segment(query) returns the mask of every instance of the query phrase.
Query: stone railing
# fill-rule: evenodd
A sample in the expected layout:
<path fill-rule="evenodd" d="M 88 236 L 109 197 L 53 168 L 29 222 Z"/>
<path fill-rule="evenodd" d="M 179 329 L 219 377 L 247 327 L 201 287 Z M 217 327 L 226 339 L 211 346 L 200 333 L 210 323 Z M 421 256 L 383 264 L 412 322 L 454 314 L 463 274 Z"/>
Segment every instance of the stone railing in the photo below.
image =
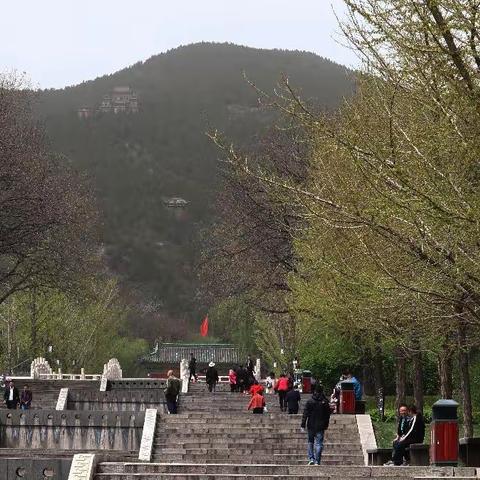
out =
<path fill-rule="evenodd" d="M 163 389 L 166 385 L 166 379 L 135 378 L 124 379 L 119 380 L 108 380 L 108 390 L 125 390 L 134 389 L 138 390 L 145 389 Z"/>
<path fill-rule="evenodd" d="M 162 413 L 165 409 L 165 398 L 163 389 L 155 389 L 151 388 L 140 390 L 113 390 L 105 392 L 101 392 L 96 390 L 88 390 L 70 391 L 68 396 L 67 409 L 79 411 L 120 411 L 124 412 L 131 411 L 144 411 L 149 408 L 156 408 Z"/>
<path fill-rule="evenodd" d="M 54 372 L 50 374 L 39 374 L 36 378 L 43 380 L 86 380 L 99 381 L 103 375 L 99 374 L 68 374 L 60 372 L 56 373 Z"/>
<path fill-rule="evenodd" d="M 98 450 L 135 451 L 139 450 L 145 416 L 145 412 L 97 412 L 42 410 L 31 410 L 27 411 L 13 410 L 0 410 L 0 448 L 12 448 L 79 451 Z"/>

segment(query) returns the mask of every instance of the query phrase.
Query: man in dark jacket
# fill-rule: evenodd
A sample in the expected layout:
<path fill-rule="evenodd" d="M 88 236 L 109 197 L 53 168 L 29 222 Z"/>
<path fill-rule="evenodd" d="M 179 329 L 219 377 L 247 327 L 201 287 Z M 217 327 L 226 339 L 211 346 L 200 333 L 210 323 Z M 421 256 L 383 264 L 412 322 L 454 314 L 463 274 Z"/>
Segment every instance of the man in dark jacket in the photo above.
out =
<path fill-rule="evenodd" d="M 416 406 L 413 405 L 409 407 L 409 420 L 407 426 L 408 430 L 395 441 L 393 445 L 393 453 L 392 458 L 394 465 L 401 466 L 403 463 L 404 456 L 408 462 L 408 457 L 406 457 L 406 449 L 412 444 L 423 443 L 425 435 L 425 424 L 422 415 L 417 412 Z"/>
<path fill-rule="evenodd" d="M 8 385 L 6 386 L 4 394 L 4 399 L 8 409 L 16 409 L 19 402 L 20 401 L 18 389 L 14 386 L 14 382 L 10 381 Z"/>
<path fill-rule="evenodd" d="M 194 381 L 197 381 L 198 379 L 196 372 L 196 358 L 195 358 L 193 353 L 190 354 L 190 359 L 188 367 L 189 367 L 189 383 L 191 380 L 193 376 Z"/>
<path fill-rule="evenodd" d="M 249 375 L 253 376 L 254 374 L 254 362 L 250 354 L 249 354 L 247 358 L 246 365 L 245 365 Z"/>
<path fill-rule="evenodd" d="M 180 392 L 181 387 L 180 380 L 174 376 L 173 371 L 169 370 L 167 374 L 168 378 L 167 377 L 166 387 L 164 391 L 168 410 L 170 414 L 177 414 L 177 402 L 178 396 Z"/>
<path fill-rule="evenodd" d="M 215 363 L 214 362 L 210 362 L 208 368 L 206 372 L 206 384 L 207 382 L 209 392 L 215 392 L 215 388 L 217 383 L 218 383 L 219 378 L 218 373 L 215 367 Z"/>
<path fill-rule="evenodd" d="M 287 404 L 288 410 L 288 414 L 297 414 L 299 410 L 299 403 L 301 399 L 300 393 L 298 390 L 298 386 L 294 385 L 293 389 L 289 391 L 286 395 L 285 400 Z"/>
<path fill-rule="evenodd" d="M 320 385 L 316 385 L 312 398 L 308 400 L 304 408 L 301 426 L 302 432 L 307 427 L 308 437 L 308 453 L 309 465 L 320 464 L 324 438 L 324 432 L 328 429 L 330 416 L 330 408 L 329 403 L 323 392 L 323 387 Z"/>
<path fill-rule="evenodd" d="M 240 365 L 236 371 L 237 375 L 237 391 L 241 393 L 242 393 L 246 390 L 248 373 L 246 369 L 241 365 Z"/>

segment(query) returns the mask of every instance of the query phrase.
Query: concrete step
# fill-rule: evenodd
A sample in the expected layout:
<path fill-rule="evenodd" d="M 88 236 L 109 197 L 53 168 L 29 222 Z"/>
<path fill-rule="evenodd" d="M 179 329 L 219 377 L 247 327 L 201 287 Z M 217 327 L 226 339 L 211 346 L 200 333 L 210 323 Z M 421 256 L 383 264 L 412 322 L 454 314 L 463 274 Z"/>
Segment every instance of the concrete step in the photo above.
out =
<path fill-rule="evenodd" d="M 163 462 L 167 461 L 176 462 L 185 462 L 201 464 L 216 463 L 226 463 L 237 464 L 241 463 L 250 464 L 276 464 L 299 465 L 305 464 L 307 459 L 306 449 L 304 453 L 286 454 L 256 454 L 255 456 L 242 454 L 230 453 L 212 455 L 202 454 L 162 454 L 155 453 L 152 457 L 152 462 Z M 363 465 L 363 455 L 353 455 L 329 454 L 325 453 L 322 457 L 322 463 L 326 465 Z"/>
<path fill-rule="evenodd" d="M 154 438 L 154 445 L 163 448 L 168 448 L 174 445 L 176 448 L 196 448 L 200 447 L 205 448 L 219 446 L 223 448 L 256 448 L 264 446 L 266 442 L 262 439 L 237 439 L 233 438 L 225 439 L 211 439 L 207 438 L 201 439 L 196 438 L 193 440 L 189 438 L 181 440 L 174 440 L 169 438 L 161 439 Z M 361 450 L 361 446 L 356 443 L 343 443 L 325 442 L 324 449 L 339 449 L 353 451 Z M 302 447 L 306 445 L 306 438 L 296 438 L 291 440 L 278 442 L 277 447 L 288 446 L 289 448 L 301 446 Z"/>
<path fill-rule="evenodd" d="M 132 463 L 100 463 L 97 468 L 96 478 L 109 479 L 136 479 L 171 478 L 198 479 L 251 478 L 328 478 L 342 480 L 346 480 L 354 478 L 373 478 L 377 480 L 394 479 L 432 479 L 446 478 L 467 479 L 476 478 L 476 472 L 474 468 L 433 467 L 394 467 L 334 466 L 283 465 L 265 464 L 261 465 L 243 464 L 234 465 L 221 463 L 200 465 L 193 463 L 152 463 L 148 464 Z"/>
<path fill-rule="evenodd" d="M 248 448 L 237 447 L 237 448 L 228 446 L 222 447 L 201 446 L 195 447 L 184 448 L 180 446 L 174 446 L 167 447 L 154 445 L 155 453 L 165 455 L 176 454 L 180 454 L 184 456 L 191 455 L 224 456 L 229 456 L 233 452 L 237 455 L 274 455 L 278 454 L 287 455 L 298 455 L 300 451 L 303 453 L 306 449 L 306 444 L 302 446 L 286 447 L 288 446 L 274 446 L 270 445 L 264 446 L 255 446 Z M 324 454 L 332 454 L 344 456 L 349 456 L 362 455 L 362 450 L 356 450 L 334 449 L 324 448 Z"/>

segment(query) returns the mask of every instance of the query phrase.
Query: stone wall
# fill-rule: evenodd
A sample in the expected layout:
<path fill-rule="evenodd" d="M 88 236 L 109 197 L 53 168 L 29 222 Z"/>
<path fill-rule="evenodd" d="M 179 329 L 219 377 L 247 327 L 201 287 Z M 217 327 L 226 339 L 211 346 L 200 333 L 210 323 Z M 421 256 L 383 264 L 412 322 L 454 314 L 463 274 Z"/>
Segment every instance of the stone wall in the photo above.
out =
<path fill-rule="evenodd" d="M 165 411 L 165 399 L 163 389 L 154 389 L 153 388 L 140 390 L 114 390 L 105 392 L 95 391 L 75 391 L 69 392 L 67 406 L 67 410 L 87 411 L 135 412 L 144 411 L 148 408 L 156 408 L 161 412 Z"/>
<path fill-rule="evenodd" d="M 145 412 L 126 413 L 122 412 L 85 412 L 45 410 L 38 411 L 2 410 L 0 414 L 0 448 L 77 450 L 99 450 L 138 451 L 140 446 Z"/>
<path fill-rule="evenodd" d="M 72 460 L 71 459 L 51 458 L 0 458 L 0 480 L 17 480 L 21 478 L 33 480 L 37 479 L 62 480 L 67 480 Z"/>

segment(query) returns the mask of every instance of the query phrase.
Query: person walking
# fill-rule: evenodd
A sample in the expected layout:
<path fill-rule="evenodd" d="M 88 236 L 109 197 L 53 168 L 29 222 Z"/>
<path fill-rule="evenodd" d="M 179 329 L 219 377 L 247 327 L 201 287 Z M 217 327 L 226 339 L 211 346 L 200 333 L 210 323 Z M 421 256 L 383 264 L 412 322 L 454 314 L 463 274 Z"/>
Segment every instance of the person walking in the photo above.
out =
<path fill-rule="evenodd" d="M 269 394 L 274 392 L 275 376 L 274 372 L 270 372 L 265 381 L 265 391 L 268 395 Z"/>
<path fill-rule="evenodd" d="M 20 395 L 20 408 L 23 410 L 27 410 L 31 408 L 31 405 L 33 397 L 32 392 L 29 390 L 28 385 L 24 385 L 24 387 Z"/>
<path fill-rule="evenodd" d="M 247 382 L 247 378 L 248 374 L 247 370 L 241 365 L 240 365 L 237 372 L 237 391 L 241 393 L 245 391 Z"/>
<path fill-rule="evenodd" d="M 282 412 L 286 411 L 287 406 L 285 401 L 286 395 L 288 391 L 288 379 L 285 374 L 286 373 L 282 373 L 277 381 L 275 386 L 275 390 L 278 394 L 279 396 L 279 400 L 280 408 Z"/>
<path fill-rule="evenodd" d="M 292 390 L 288 391 L 286 395 L 285 401 L 287 405 L 288 410 L 288 414 L 297 414 L 299 410 L 299 403 L 301 399 L 301 396 L 299 391 L 298 390 L 298 385 L 295 384 Z"/>
<path fill-rule="evenodd" d="M 219 379 L 218 373 L 215 367 L 214 361 L 210 362 L 208 368 L 206 372 L 206 384 L 207 382 L 209 392 L 215 392 L 215 388 L 217 383 L 218 383 Z"/>
<path fill-rule="evenodd" d="M 232 393 L 236 391 L 237 387 L 237 376 L 236 372 L 232 369 L 230 369 L 229 372 L 229 381 L 231 392 Z"/>
<path fill-rule="evenodd" d="M 20 400 L 19 396 L 19 392 L 17 388 L 15 386 L 13 380 L 11 380 L 8 384 L 5 389 L 4 396 L 4 400 L 6 404 L 8 409 L 16 409 L 18 405 Z"/>
<path fill-rule="evenodd" d="M 324 439 L 324 432 L 328 429 L 330 417 L 330 408 L 328 400 L 325 396 L 321 385 L 316 385 L 313 395 L 307 402 L 304 408 L 301 425 L 301 431 L 304 432 L 306 427 L 308 434 L 308 465 L 320 465 Z"/>
<path fill-rule="evenodd" d="M 254 380 L 254 382 L 252 386 L 250 388 L 248 393 L 253 396 L 254 395 L 257 393 L 263 394 L 264 389 L 262 385 L 261 386 L 257 380 Z"/>
<path fill-rule="evenodd" d="M 164 391 L 168 410 L 170 414 L 177 414 L 177 402 L 178 396 L 180 392 L 181 387 L 179 379 L 175 377 L 172 370 L 167 371 L 167 378 L 166 387 Z"/>
<path fill-rule="evenodd" d="M 249 354 L 247 358 L 246 365 L 245 365 L 248 372 L 249 376 L 254 376 L 254 362 L 250 354 Z"/>
<path fill-rule="evenodd" d="M 189 367 L 189 383 L 191 380 L 193 376 L 194 381 L 196 382 L 198 379 L 196 372 L 196 358 L 195 358 L 193 353 L 191 353 L 188 367 Z"/>
<path fill-rule="evenodd" d="M 248 406 L 248 410 L 253 410 L 254 415 L 255 414 L 263 414 L 265 407 L 265 399 L 261 392 L 260 391 L 256 391 L 253 395 Z"/>

